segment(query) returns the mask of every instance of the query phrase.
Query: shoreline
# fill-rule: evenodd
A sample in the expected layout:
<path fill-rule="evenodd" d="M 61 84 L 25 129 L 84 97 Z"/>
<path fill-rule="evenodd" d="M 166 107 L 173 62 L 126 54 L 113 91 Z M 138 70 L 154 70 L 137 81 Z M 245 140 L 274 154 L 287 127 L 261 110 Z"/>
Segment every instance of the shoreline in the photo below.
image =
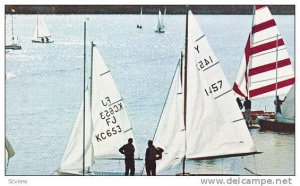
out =
<path fill-rule="evenodd" d="M 5 5 L 5 14 L 140 14 L 141 10 L 141 6 L 143 7 L 143 14 L 157 14 L 158 10 L 164 11 L 165 5 Z M 253 5 L 189 5 L 190 10 L 192 10 L 194 14 L 215 15 L 229 14 L 238 15 L 252 15 L 253 9 Z M 273 15 L 295 15 L 295 5 L 270 5 L 269 8 Z M 180 15 L 186 13 L 186 5 L 166 5 L 167 9 L 167 15 Z"/>

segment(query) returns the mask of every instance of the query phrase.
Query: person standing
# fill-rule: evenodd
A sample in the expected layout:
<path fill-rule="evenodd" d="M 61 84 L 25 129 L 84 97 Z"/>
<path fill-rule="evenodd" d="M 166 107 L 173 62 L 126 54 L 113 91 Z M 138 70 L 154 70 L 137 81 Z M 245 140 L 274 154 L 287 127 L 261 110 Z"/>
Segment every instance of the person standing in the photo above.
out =
<path fill-rule="evenodd" d="M 157 149 L 153 144 L 153 142 L 154 141 L 150 140 L 148 142 L 148 147 L 146 151 L 146 155 L 145 159 L 146 167 L 147 176 L 155 176 L 156 174 L 156 160 L 158 160 L 162 158 L 162 152 L 165 151 L 161 148 L 157 147 Z"/>
<path fill-rule="evenodd" d="M 276 101 L 275 99 L 274 103 L 276 107 L 276 113 L 280 113 L 281 115 L 281 106 L 285 100 L 286 98 L 285 96 L 284 100 L 280 100 L 278 95 L 277 97 L 276 95 Z"/>
<path fill-rule="evenodd" d="M 245 117 L 247 126 L 250 127 L 252 126 L 251 113 L 251 101 L 247 98 L 249 97 L 246 97 L 243 106 L 244 104 L 245 110 Z"/>
<path fill-rule="evenodd" d="M 130 175 L 133 176 L 134 176 L 135 172 L 135 168 L 134 153 L 135 149 L 133 144 L 133 140 L 134 139 L 130 138 L 128 139 L 128 143 L 122 146 L 119 150 L 120 153 L 125 155 L 125 176 L 128 176 L 129 174 L 129 169 L 130 171 Z"/>

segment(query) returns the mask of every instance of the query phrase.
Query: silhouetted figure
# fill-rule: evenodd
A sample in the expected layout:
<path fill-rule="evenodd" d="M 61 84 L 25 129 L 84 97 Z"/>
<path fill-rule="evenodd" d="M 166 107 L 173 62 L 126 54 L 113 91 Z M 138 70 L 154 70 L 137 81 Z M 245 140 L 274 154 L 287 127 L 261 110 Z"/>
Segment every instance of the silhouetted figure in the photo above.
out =
<path fill-rule="evenodd" d="M 243 109 L 243 105 L 239 97 L 237 97 L 236 100 L 240 109 Z"/>
<path fill-rule="evenodd" d="M 41 38 L 42 43 L 44 43 L 44 38 Z"/>
<path fill-rule="evenodd" d="M 133 143 L 133 139 L 131 138 L 129 138 L 128 141 L 128 143 L 122 146 L 119 150 L 119 152 L 125 155 L 125 176 L 128 176 L 129 174 L 129 169 L 130 171 L 130 175 L 133 176 L 134 176 L 135 172 L 135 168 L 134 153 L 135 149 L 132 143 Z"/>
<path fill-rule="evenodd" d="M 245 110 L 245 118 L 247 126 L 250 127 L 252 126 L 251 111 L 251 101 L 247 98 L 249 97 L 246 97 L 243 106 L 244 104 Z"/>
<path fill-rule="evenodd" d="M 49 43 L 49 39 L 50 38 L 46 37 L 46 42 Z"/>
<path fill-rule="evenodd" d="M 158 160 L 162 158 L 162 152 L 164 151 L 163 149 L 158 147 L 154 147 L 153 142 L 154 141 L 150 140 L 148 142 L 148 147 L 146 151 L 146 155 L 145 159 L 146 163 L 146 168 L 147 176 L 155 176 L 156 174 L 156 160 Z"/>
<path fill-rule="evenodd" d="M 276 107 L 276 113 L 280 113 L 281 115 L 281 106 L 286 99 L 286 98 L 285 96 L 284 100 L 280 100 L 278 95 L 277 97 L 276 95 L 276 101 L 275 99 L 274 103 Z"/>

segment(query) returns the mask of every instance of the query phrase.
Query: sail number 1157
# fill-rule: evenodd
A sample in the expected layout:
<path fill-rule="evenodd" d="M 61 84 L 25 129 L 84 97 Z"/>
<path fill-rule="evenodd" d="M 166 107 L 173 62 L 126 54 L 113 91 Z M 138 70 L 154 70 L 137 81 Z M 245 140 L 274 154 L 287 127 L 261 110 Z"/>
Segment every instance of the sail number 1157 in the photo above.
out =
<path fill-rule="evenodd" d="M 213 94 L 211 93 L 219 91 L 222 87 L 222 80 L 221 80 L 217 81 L 217 82 L 212 84 L 206 89 L 205 90 L 206 95 L 209 96 L 209 94 Z"/>

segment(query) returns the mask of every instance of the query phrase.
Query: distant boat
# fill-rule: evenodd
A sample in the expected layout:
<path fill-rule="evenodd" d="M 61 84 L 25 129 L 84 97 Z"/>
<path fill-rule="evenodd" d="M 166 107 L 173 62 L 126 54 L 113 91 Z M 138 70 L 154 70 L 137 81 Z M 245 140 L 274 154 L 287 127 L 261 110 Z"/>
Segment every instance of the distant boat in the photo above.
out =
<path fill-rule="evenodd" d="M 252 100 L 257 99 L 262 99 L 268 97 L 274 97 L 274 101 L 277 96 L 286 96 L 295 82 L 294 70 L 282 36 L 279 32 L 274 19 L 267 6 L 255 6 L 253 17 L 253 26 L 246 45 L 243 58 L 234 84 L 233 89 L 237 95 L 242 99 L 246 97 Z M 265 129 L 265 123 L 271 124 L 275 124 L 272 126 L 287 124 L 289 128 L 294 126 L 295 123 L 286 124 L 283 120 L 279 121 L 279 114 L 275 113 L 275 119 L 271 119 L 267 117 L 261 117 L 259 121 L 261 129 Z M 290 105 L 292 108 L 295 102 L 291 102 Z M 272 127 L 268 127 L 270 130 Z"/>
<path fill-rule="evenodd" d="M 220 63 L 210 46 L 205 35 L 200 27 L 191 11 L 186 15 L 186 30 L 185 51 L 178 63 L 160 119 L 153 140 L 153 144 L 164 149 L 162 159 L 157 160 L 157 174 L 163 175 L 165 171 L 169 170 L 175 166 L 182 164 L 182 175 L 187 175 L 185 168 L 185 160 L 204 160 L 229 157 L 250 155 L 258 153 L 248 130 L 244 119 L 236 102 L 231 88 L 227 81 L 226 77 L 222 70 Z M 143 174 L 146 174 L 144 169 Z"/>
<path fill-rule="evenodd" d="M 111 160 L 124 159 L 124 156 L 119 152 L 119 148 L 125 144 L 129 138 L 134 138 L 131 125 L 126 111 L 124 102 L 115 84 L 110 71 L 104 61 L 96 47 L 92 44 L 91 80 L 90 85 L 86 90 L 85 95 L 85 99 L 81 106 L 66 148 L 58 169 L 56 173 L 60 175 L 79 174 L 88 175 L 94 173 L 89 169 L 95 162 L 97 160 L 109 159 Z M 136 149 L 135 155 L 137 159 L 139 155 Z M 83 114 L 85 114 L 85 123 L 83 120 Z M 82 135 L 85 130 L 85 137 Z M 82 146 L 85 141 L 85 147 Z"/>
<path fill-rule="evenodd" d="M 162 18 L 161 12 L 160 9 L 158 15 L 157 19 L 157 22 L 155 32 L 158 33 L 164 33 L 165 31 L 165 20 L 166 8 L 165 9 L 164 14 L 164 18 Z"/>
<path fill-rule="evenodd" d="M 37 22 L 35 32 L 33 36 L 32 42 L 35 43 L 46 43 L 44 44 L 52 43 L 55 41 L 51 40 L 51 35 L 47 26 L 45 22 L 42 17 L 38 16 L 37 17 Z"/>
<path fill-rule="evenodd" d="M 15 152 L 12 146 L 6 137 L 5 138 L 5 158 L 6 162 L 4 163 L 6 163 L 5 167 L 6 169 L 4 170 L 7 170 L 9 162 L 9 161 L 15 154 Z"/>
<path fill-rule="evenodd" d="M 137 24 L 137 28 L 142 29 L 143 21 L 143 14 L 142 5 L 141 7 L 140 20 L 140 24 Z"/>
<path fill-rule="evenodd" d="M 22 48 L 17 42 L 18 40 L 19 39 L 14 36 L 14 20 L 13 22 L 14 16 L 12 15 L 8 17 L 6 17 L 6 26 L 9 28 L 5 30 L 7 31 L 6 34 L 6 42 L 5 49 L 8 50 L 21 50 Z M 10 21 L 9 19 L 10 17 Z"/>

